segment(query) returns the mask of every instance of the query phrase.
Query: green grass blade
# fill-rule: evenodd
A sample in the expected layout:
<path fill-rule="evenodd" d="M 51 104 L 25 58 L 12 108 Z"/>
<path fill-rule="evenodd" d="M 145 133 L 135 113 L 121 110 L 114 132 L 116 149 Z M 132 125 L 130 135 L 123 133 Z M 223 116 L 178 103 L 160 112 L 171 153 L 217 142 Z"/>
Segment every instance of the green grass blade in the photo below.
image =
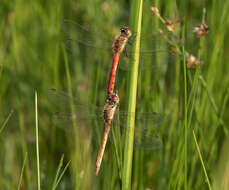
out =
<path fill-rule="evenodd" d="M 0 129 L 0 135 L 1 133 L 5 127 L 8 122 L 14 111 L 15 110 L 11 110 L 4 122 Z"/>
<path fill-rule="evenodd" d="M 208 88 L 207 84 L 202 75 L 199 76 L 199 80 L 200 80 L 202 85 L 206 91 L 207 94 L 209 99 L 214 111 L 215 111 L 215 113 L 218 118 L 219 123 L 223 126 L 224 131 L 227 136 L 228 134 L 228 130 L 225 125 L 223 120 L 222 119 L 220 115 L 221 115 L 220 111 L 213 96 L 213 95 Z"/>
<path fill-rule="evenodd" d="M 25 157 L 23 163 L 23 165 L 21 171 L 19 180 L 18 187 L 17 189 L 20 190 L 21 185 L 22 181 L 23 174 L 26 162 L 27 162 L 28 153 L 26 151 Z"/>
<path fill-rule="evenodd" d="M 67 169 L 71 161 L 71 159 L 66 165 L 63 170 L 58 179 L 55 187 L 56 188 L 60 181 Z"/>
<path fill-rule="evenodd" d="M 76 174 L 76 181 L 78 181 L 78 183 L 76 183 L 76 185 L 75 189 L 80 189 L 81 184 L 80 181 L 79 171 L 80 165 L 81 162 L 80 157 L 75 156 L 75 154 L 79 154 L 77 153 L 81 152 L 79 145 L 79 142 L 76 135 L 74 139 L 76 145 L 75 149 L 72 154 L 73 157 L 74 167 Z M 72 81 L 70 73 L 69 63 L 66 51 L 64 46 L 62 46 L 62 48 L 64 55 L 64 59 L 65 69 L 67 81 L 67 86 L 68 92 L 71 98 L 72 96 L 73 98 L 72 85 Z M 71 99 L 69 103 L 70 103 L 70 107 L 72 115 L 75 115 L 76 111 L 74 105 L 73 99 Z M 72 123 L 75 134 L 77 134 L 77 125 L 76 120 L 73 120 Z"/>
<path fill-rule="evenodd" d="M 193 133 L 193 135 L 195 143 L 198 153 L 200 159 L 204 172 L 207 182 L 209 189 L 212 190 L 210 182 L 208 177 L 204 163 L 200 150 L 199 146 L 197 142 L 196 136 L 194 130 L 192 131 Z"/>
<path fill-rule="evenodd" d="M 64 155 L 62 155 L 61 160 L 60 160 L 56 175 L 52 186 L 52 190 L 55 190 L 57 187 L 60 181 L 69 165 L 71 161 L 68 162 L 61 173 L 60 172 L 61 168 L 63 164 Z"/>
<path fill-rule="evenodd" d="M 39 155 L 39 139 L 38 135 L 39 137 L 38 128 L 38 108 L 37 97 L 37 93 L 35 90 L 35 119 L 36 135 L 36 149 L 37 165 L 37 176 L 38 190 L 40 190 L 40 170 Z"/>
<path fill-rule="evenodd" d="M 226 138 L 223 143 L 222 150 L 221 148 L 220 155 L 219 160 L 218 160 L 216 169 L 214 171 L 214 176 L 212 182 L 213 180 L 213 185 L 212 185 L 214 190 L 228 190 L 229 188 L 228 172 L 229 170 L 229 153 L 228 149 L 229 143 L 229 138 Z"/>
<path fill-rule="evenodd" d="M 60 172 L 60 170 L 63 164 L 64 155 L 62 155 L 59 163 L 55 178 L 52 186 L 52 190 L 54 190 L 56 188 L 57 184 L 58 177 Z"/>
<path fill-rule="evenodd" d="M 187 79 L 186 62 L 185 50 L 184 45 L 182 49 L 183 55 L 183 64 L 184 80 L 184 186 L 185 188 L 183 189 L 187 189 L 187 175 L 188 169 L 187 164 L 188 166 L 187 155 L 187 143 L 188 123 L 188 116 L 187 118 L 188 111 L 187 94 Z M 184 40 L 185 32 L 185 26 L 183 26 L 183 33 L 182 31 L 183 38 Z"/>
<path fill-rule="evenodd" d="M 57 186 L 60 182 L 60 181 L 68 167 L 71 161 L 68 162 L 61 173 L 60 172 L 61 168 L 63 165 L 64 155 L 62 155 L 60 161 L 59 165 L 57 169 L 56 175 L 54 181 L 53 180 L 52 190 L 54 190 L 58 187 Z"/>
<path fill-rule="evenodd" d="M 138 70 L 139 61 L 140 43 L 141 26 L 142 16 L 142 4 L 143 4 L 142 0 L 136 0 L 133 2 L 132 13 L 133 23 L 132 28 L 133 32 L 137 32 L 136 41 L 136 43 L 134 47 L 134 52 L 133 63 L 130 74 L 129 89 L 128 108 L 128 112 L 132 112 L 135 113 L 136 103 L 137 88 Z M 134 134 L 135 114 L 132 115 L 132 116 L 127 119 L 127 125 L 125 146 L 124 153 L 124 163 L 122 181 L 123 183 L 121 188 L 126 190 L 131 189 L 131 182 L 132 164 L 133 146 Z"/>

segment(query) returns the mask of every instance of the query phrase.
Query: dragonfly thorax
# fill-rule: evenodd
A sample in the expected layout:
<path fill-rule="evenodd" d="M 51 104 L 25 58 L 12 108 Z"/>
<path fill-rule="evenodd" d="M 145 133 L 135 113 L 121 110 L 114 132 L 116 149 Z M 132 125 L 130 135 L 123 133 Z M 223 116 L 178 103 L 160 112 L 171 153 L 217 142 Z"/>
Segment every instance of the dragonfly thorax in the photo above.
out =
<path fill-rule="evenodd" d="M 122 53 L 122 51 L 123 51 L 128 40 L 131 35 L 131 31 L 128 27 L 124 27 L 120 29 L 120 35 L 115 39 L 112 47 L 113 53 Z"/>
<path fill-rule="evenodd" d="M 114 94 L 111 94 L 108 98 L 107 102 L 104 107 L 103 112 L 103 117 L 104 123 L 107 123 L 112 122 L 115 112 L 119 102 L 119 98 L 117 94 L 116 93 L 112 93 Z"/>
<path fill-rule="evenodd" d="M 113 120 L 114 116 L 117 106 L 117 104 L 109 104 L 109 102 L 105 104 L 103 111 L 103 119 L 105 124 L 111 124 L 112 120 Z"/>
<path fill-rule="evenodd" d="M 119 102 L 119 98 L 117 94 L 115 93 L 110 94 L 108 96 L 107 103 L 111 105 L 117 105 Z"/>

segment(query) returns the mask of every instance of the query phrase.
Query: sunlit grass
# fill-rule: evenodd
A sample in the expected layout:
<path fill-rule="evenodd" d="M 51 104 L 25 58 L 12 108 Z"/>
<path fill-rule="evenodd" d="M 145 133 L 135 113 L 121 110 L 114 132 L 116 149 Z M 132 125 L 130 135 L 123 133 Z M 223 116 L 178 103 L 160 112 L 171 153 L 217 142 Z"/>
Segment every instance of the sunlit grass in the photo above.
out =
<path fill-rule="evenodd" d="M 157 128 L 158 134 L 163 143 L 160 149 L 154 150 L 135 150 L 128 155 L 128 151 L 108 143 L 106 149 L 99 176 L 95 176 L 95 161 L 100 141 L 92 142 L 91 137 L 80 135 L 80 129 L 92 128 L 95 138 L 99 139 L 100 127 L 91 122 L 91 126 L 85 126 L 86 123 L 68 123 L 63 128 L 74 127 L 74 133 L 63 130 L 53 120 L 53 114 L 58 111 L 47 97 L 47 91 L 51 88 L 63 90 L 73 96 L 76 95 L 83 104 L 87 99 L 90 104 L 103 106 L 105 104 L 109 69 L 112 63 L 111 52 L 98 49 L 93 49 L 76 44 L 74 51 L 70 52 L 64 47 L 65 37 L 59 23 L 64 19 L 70 19 L 100 31 L 104 31 L 110 34 L 101 38 L 110 38 L 122 26 L 128 26 L 132 15 L 137 15 L 137 10 L 130 11 L 133 2 L 115 1 L 100 2 L 96 1 L 67 1 L 63 2 L 23 1 L 9 1 L 3 0 L 1 4 L 0 23 L 1 40 L 0 49 L 0 189 L 39 189 L 37 183 L 40 179 L 40 189 L 122 189 L 126 184 L 133 189 L 202 189 L 217 188 L 221 184 L 227 187 L 226 178 L 228 174 L 227 161 L 228 117 L 229 78 L 228 51 L 229 1 L 217 1 L 207 2 L 183 1 L 179 2 L 171 1 L 144 1 L 141 30 L 146 34 L 152 34 L 159 29 L 168 30 L 164 23 L 151 11 L 151 7 L 157 7 L 163 20 L 175 18 L 181 18 L 180 29 L 176 34 L 177 39 L 185 39 L 172 42 L 179 55 L 174 57 L 166 54 L 157 53 L 145 61 L 150 64 L 157 65 L 131 74 L 138 75 L 138 87 L 136 92 L 136 79 L 130 77 L 131 71 L 118 70 L 116 84 L 120 99 L 120 108 L 134 111 L 135 103 L 138 110 L 145 112 L 157 111 L 163 116 L 163 120 Z M 209 34 L 201 38 L 197 38 L 192 28 L 204 21 L 209 25 Z M 187 57 L 186 51 L 205 63 L 197 68 L 189 69 L 185 66 Z M 158 42 L 162 38 L 158 37 L 153 44 L 142 43 L 151 48 L 160 48 L 167 50 L 166 41 Z M 35 125 L 39 119 L 39 177 L 37 173 L 37 154 L 38 136 Z M 39 96 L 37 109 L 39 116 L 35 120 L 34 99 L 34 92 L 35 88 Z M 74 102 L 69 103 L 70 112 L 74 113 Z M 125 153 L 130 162 L 124 161 L 123 157 Z M 169 38 L 171 33 L 167 32 L 165 36 Z M 72 32 L 77 39 L 77 31 Z M 124 63 L 120 58 L 120 66 Z M 57 102 L 61 107 L 63 102 Z M 121 140 L 116 137 L 117 143 Z M 131 109 L 127 107 L 134 105 Z M 61 157 L 64 153 L 65 159 Z M 193 135 L 195 130 L 195 140 Z"/>
<path fill-rule="evenodd" d="M 132 59 L 133 64 L 130 73 L 129 84 L 128 91 L 129 89 L 128 96 L 128 112 L 134 113 L 133 114 L 133 116 L 127 118 L 127 123 L 126 138 L 125 142 L 124 159 L 124 164 L 122 174 L 123 172 L 122 181 L 122 189 L 127 190 L 131 189 L 132 164 L 133 156 L 133 152 L 135 121 L 135 117 L 136 101 L 137 95 L 138 73 L 139 59 L 140 49 L 140 45 L 142 21 L 142 17 L 143 1 L 141 0 L 137 0 L 133 2 L 132 9 L 132 19 L 132 29 L 134 33 L 137 33 L 136 40 L 133 50 L 134 52 Z"/>
<path fill-rule="evenodd" d="M 35 127 L 36 131 L 35 129 L 36 133 L 36 150 L 37 166 L 37 189 L 40 190 L 41 186 L 39 185 L 41 184 L 40 181 L 40 161 L 39 156 L 40 158 L 39 153 L 39 137 L 38 122 L 38 103 L 37 92 L 35 92 Z"/>

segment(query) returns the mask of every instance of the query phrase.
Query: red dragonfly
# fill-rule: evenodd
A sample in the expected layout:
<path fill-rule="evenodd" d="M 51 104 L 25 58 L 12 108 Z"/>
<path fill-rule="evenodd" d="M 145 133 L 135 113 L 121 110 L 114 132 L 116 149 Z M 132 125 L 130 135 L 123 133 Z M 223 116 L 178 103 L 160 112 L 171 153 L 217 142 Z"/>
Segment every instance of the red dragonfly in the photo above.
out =
<path fill-rule="evenodd" d="M 125 125 L 128 117 L 133 117 L 133 113 L 118 110 L 118 104 L 119 100 L 117 96 L 113 99 L 107 102 L 107 104 L 103 107 L 94 106 L 90 105 L 85 105 L 79 102 L 79 98 L 69 96 L 67 93 L 59 91 L 55 89 L 50 89 L 48 93 L 49 98 L 51 102 L 55 105 L 57 110 L 54 114 L 54 118 L 57 122 L 57 126 L 62 124 L 62 127 L 68 126 L 62 122 L 75 122 L 77 127 L 85 129 L 85 128 L 93 134 L 102 128 L 101 126 L 104 125 L 104 129 L 102 137 L 102 141 L 100 145 L 100 148 L 96 164 L 96 175 L 98 174 L 100 167 L 109 132 L 112 127 L 113 135 L 113 141 L 116 147 L 124 146 L 125 131 L 127 127 Z M 158 134 L 159 132 L 157 127 L 162 120 L 162 116 L 160 114 L 153 112 L 140 112 L 135 114 L 135 130 L 134 149 L 146 149 L 151 150 L 160 148 L 162 145 L 162 141 Z M 98 140 L 98 136 L 93 135 L 92 139 Z M 74 110 L 74 113 L 71 111 Z M 96 128 L 93 126 L 97 126 Z"/>
<path fill-rule="evenodd" d="M 126 27 L 122 27 L 120 30 L 120 34 L 113 40 L 104 39 L 104 35 L 99 32 L 96 32 L 91 29 L 86 28 L 83 26 L 73 21 L 65 19 L 61 25 L 62 30 L 66 33 L 68 39 L 66 45 L 72 52 L 77 44 L 82 44 L 88 47 L 94 48 L 102 50 L 106 49 L 110 52 L 113 52 L 113 58 L 112 65 L 109 76 L 108 89 L 108 96 L 112 94 L 114 89 L 115 77 L 120 55 L 123 53 L 128 57 L 132 57 L 132 47 L 130 47 L 134 42 L 136 34 L 132 34 L 130 28 Z M 154 50 L 146 48 L 143 47 L 140 51 L 140 69 L 146 69 L 152 67 L 152 63 L 149 64 L 149 59 L 153 54 L 157 53 L 157 55 L 161 54 L 165 57 L 169 52 L 159 48 L 159 49 Z M 140 42 L 147 42 L 147 44 L 155 46 L 155 42 L 166 43 L 166 46 L 170 48 L 172 46 L 167 39 L 158 33 L 157 36 L 159 36 L 156 41 L 152 34 L 142 38 Z M 122 67 L 126 65 L 127 70 L 129 67 L 127 63 L 121 65 Z M 148 63 L 146 63 L 147 58 L 148 59 Z"/>
<path fill-rule="evenodd" d="M 113 61 L 112 66 L 109 77 L 108 88 L 108 99 L 111 95 L 112 97 L 114 87 L 116 71 L 119 60 L 120 55 L 123 51 L 129 39 L 132 34 L 131 35 L 131 31 L 128 27 L 124 27 L 120 29 L 120 34 L 114 41 L 112 46 L 113 56 Z"/>

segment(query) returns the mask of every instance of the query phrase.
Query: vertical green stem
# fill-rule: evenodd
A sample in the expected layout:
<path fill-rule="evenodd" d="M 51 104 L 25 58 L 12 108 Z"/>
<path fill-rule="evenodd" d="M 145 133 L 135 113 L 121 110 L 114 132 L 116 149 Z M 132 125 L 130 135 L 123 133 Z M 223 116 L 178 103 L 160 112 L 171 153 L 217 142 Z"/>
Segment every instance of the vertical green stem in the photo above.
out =
<path fill-rule="evenodd" d="M 188 126 L 187 123 L 188 104 L 187 103 L 187 79 L 186 62 L 185 50 L 184 45 L 182 49 L 183 55 L 183 61 L 184 77 L 184 112 L 185 110 L 184 115 L 184 175 L 184 189 L 187 189 L 187 129 L 188 131 L 187 126 Z M 183 33 L 182 35 L 184 40 L 185 34 L 185 26 L 183 26 Z"/>
<path fill-rule="evenodd" d="M 124 155 L 124 163 L 122 181 L 122 189 L 127 190 L 131 189 L 131 183 L 132 163 L 133 149 L 134 133 L 135 117 L 136 99 L 137 91 L 138 69 L 139 62 L 140 40 L 141 31 L 142 11 L 142 4 L 143 4 L 142 0 L 136 0 L 133 2 L 132 13 L 132 20 L 133 22 L 132 29 L 134 33 L 137 32 L 136 41 L 136 43 L 134 47 L 134 51 L 133 64 L 131 70 L 129 83 L 129 87 L 128 106 L 128 112 L 134 113 L 127 120 L 127 124 L 126 137 Z"/>
<path fill-rule="evenodd" d="M 28 153 L 26 152 L 22 167 L 19 180 L 18 187 L 17 189 L 20 190 L 22 182 L 23 175 L 25 167 L 27 160 Z"/>
<path fill-rule="evenodd" d="M 36 189 L 40 190 L 40 171 L 39 156 L 39 140 L 38 125 L 38 108 L 37 97 L 37 93 L 35 90 L 35 119 L 36 135 L 36 148 L 37 164 L 37 178 L 38 188 Z"/>
<path fill-rule="evenodd" d="M 70 72 L 68 61 L 68 58 L 65 50 L 64 47 L 62 47 L 64 55 L 64 59 L 65 67 L 67 82 L 68 94 L 69 92 L 70 97 L 73 97 L 72 86 L 72 82 Z M 79 189 L 81 184 L 78 182 L 80 182 L 80 179 L 78 174 L 79 170 L 80 157 L 76 156 L 77 152 L 80 152 L 78 144 L 78 140 L 76 135 L 75 137 L 75 146 L 76 144 L 75 152 L 74 159 L 76 175 L 76 180 L 78 183 L 76 183 L 75 190 Z M 71 112 L 74 116 L 76 114 L 75 109 L 73 99 L 71 98 L 70 102 L 70 106 Z M 75 134 L 77 134 L 77 124 L 75 120 L 73 120 L 72 123 L 74 130 Z"/>
<path fill-rule="evenodd" d="M 205 176 L 208 186 L 209 190 L 212 190 L 210 181 L 208 177 L 204 162 L 202 157 L 198 143 L 196 137 L 194 130 L 191 132 L 193 133 L 194 141 L 196 145 L 196 146 L 199 156 L 204 172 Z"/>

